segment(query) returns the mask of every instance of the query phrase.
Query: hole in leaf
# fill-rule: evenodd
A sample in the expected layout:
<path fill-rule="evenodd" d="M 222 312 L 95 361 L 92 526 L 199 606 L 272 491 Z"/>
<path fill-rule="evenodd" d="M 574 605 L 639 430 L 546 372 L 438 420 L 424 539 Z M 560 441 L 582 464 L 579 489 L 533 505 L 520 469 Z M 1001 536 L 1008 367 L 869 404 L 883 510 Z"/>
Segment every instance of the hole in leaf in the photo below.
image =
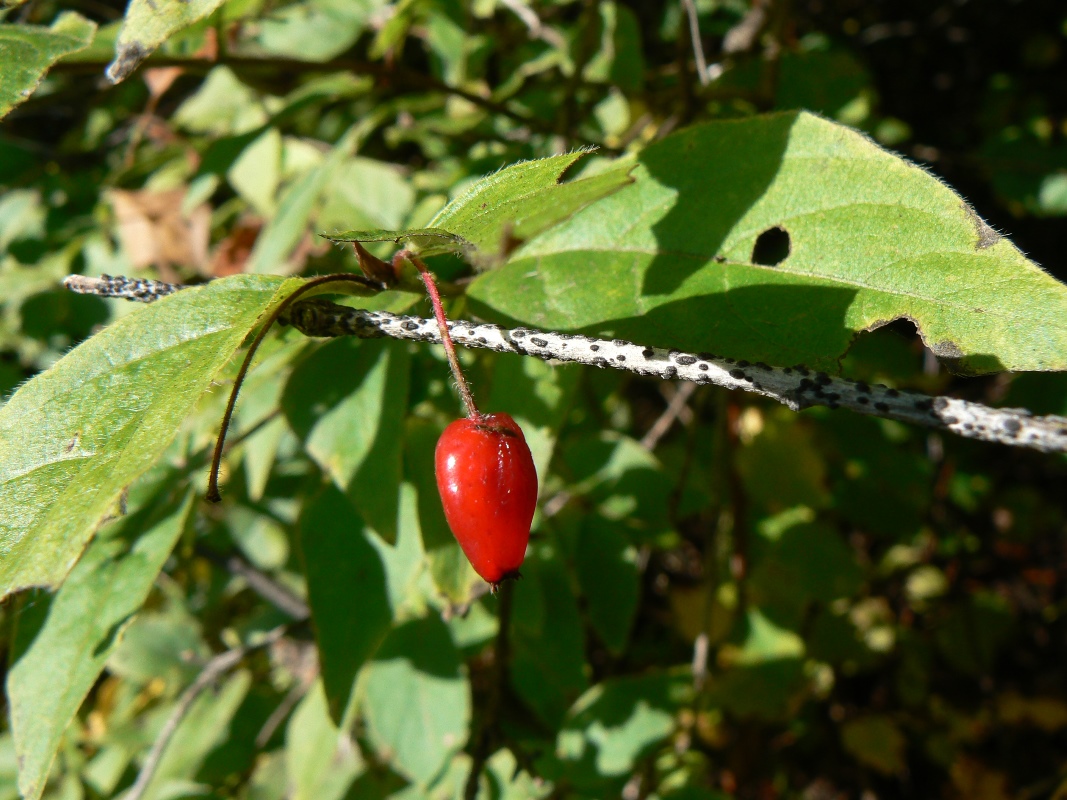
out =
<path fill-rule="evenodd" d="M 789 256 L 791 245 L 790 237 L 787 231 L 781 227 L 775 226 L 764 231 L 758 236 L 753 248 L 751 259 L 754 264 L 772 267 L 777 266 Z"/>

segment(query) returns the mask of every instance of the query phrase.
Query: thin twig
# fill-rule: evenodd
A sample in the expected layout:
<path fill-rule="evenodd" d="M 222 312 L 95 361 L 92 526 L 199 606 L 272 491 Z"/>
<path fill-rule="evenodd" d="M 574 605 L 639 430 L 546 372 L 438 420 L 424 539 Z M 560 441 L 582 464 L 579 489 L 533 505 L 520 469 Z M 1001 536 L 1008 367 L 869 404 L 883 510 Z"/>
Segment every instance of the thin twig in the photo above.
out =
<path fill-rule="evenodd" d="M 262 748 L 266 746 L 276 731 L 296 705 L 307 693 L 310 685 L 298 680 L 268 718 L 256 736 L 255 743 L 258 748 Z"/>
<path fill-rule="evenodd" d="M 682 0 L 682 4 L 685 9 L 688 18 L 697 73 L 699 79 L 702 86 L 707 86 L 710 81 L 710 77 L 703 49 L 700 33 L 698 15 L 694 0 Z"/>
<path fill-rule="evenodd" d="M 669 402 L 667 407 L 641 440 L 642 446 L 651 451 L 655 449 L 660 440 L 671 428 L 676 420 L 682 415 L 687 407 L 687 403 L 698 386 L 693 383 L 687 383 L 679 387 Z M 663 384 L 667 387 L 671 384 Z"/>
<path fill-rule="evenodd" d="M 640 375 L 753 392 L 775 400 L 795 411 L 814 406 L 848 409 L 867 415 L 950 431 L 964 437 L 1051 452 L 1067 452 L 1067 416 L 1035 416 L 1025 409 L 999 409 L 952 397 L 937 397 L 833 377 L 801 366 L 777 367 L 703 353 L 692 354 L 621 341 L 521 328 L 510 329 L 458 320 L 447 323 L 455 344 L 627 371 Z M 441 336 L 435 320 L 348 307 L 315 299 L 296 303 L 282 319 L 308 335 L 326 337 L 353 335 L 363 338 L 384 337 L 441 344 Z M 98 284 L 79 276 L 77 280 L 68 279 L 68 289 L 111 297 L 108 280 Z"/>
<path fill-rule="evenodd" d="M 218 58 L 187 57 L 153 54 L 140 66 L 147 67 L 179 66 L 190 72 L 207 71 L 219 65 L 225 65 L 237 70 L 272 70 L 286 75 L 341 71 L 372 77 L 379 87 L 407 91 L 435 91 L 459 97 L 487 111 L 505 116 L 534 130 L 544 133 L 551 133 L 552 127 L 548 122 L 518 111 L 492 99 L 447 83 L 428 74 L 400 66 L 343 57 L 325 62 L 311 62 L 293 59 L 230 55 Z M 102 72 L 110 62 L 98 61 L 71 61 L 58 63 L 52 72 L 83 73 Z"/>
<path fill-rule="evenodd" d="M 122 800 L 141 800 L 156 772 L 168 745 L 180 724 L 200 694 L 223 675 L 238 664 L 249 652 L 271 644 L 285 634 L 288 626 L 279 626 L 268 633 L 253 645 L 245 645 L 223 652 L 210 659 L 190 686 L 183 692 L 176 705 L 157 736 L 149 752 L 133 785 Z"/>
<path fill-rule="evenodd" d="M 237 555 L 224 556 L 199 543 L 195 547 L 197 554 L 222 567 L 232 574 L 243 578 L 254 592 L 295 621 L 302 621 L 310 617 L 310 610 L 304 601 L 287 588 Z"/>

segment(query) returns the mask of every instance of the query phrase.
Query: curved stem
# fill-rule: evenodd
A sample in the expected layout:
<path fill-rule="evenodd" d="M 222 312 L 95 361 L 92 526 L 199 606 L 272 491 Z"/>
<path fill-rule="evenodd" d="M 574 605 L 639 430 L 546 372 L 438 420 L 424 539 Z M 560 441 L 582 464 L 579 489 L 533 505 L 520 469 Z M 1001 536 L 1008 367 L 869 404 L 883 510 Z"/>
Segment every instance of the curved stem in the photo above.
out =
<path fill-rule="evenodd" d="M 348 273 L 321 276 L 312 279 L 297 289 L 276 307 L 259 330 L 248 349 L 234 382 L 223 418 L 213 454 L 210 470 L 206 499 L 212 502 L 219 502 L 221 498 L 218 486 L 218 477 L 226 436 L 236 404 L 238 394 L 249 369 L 254 355 L 273 323 L 296 301 L 313 289 L 332 283 L 357 283 L 364 286 L 376 289 L 380 288 L 378 284 L 362 276 Z"/>
<path fill-rule="evenodd" d="M 475 404 L 472 393 L 462 371 L 448 325 L 434 277 L 422 260 L 408 250 L 402 250 L 395 255 L 394 260 L 408 260 L 418 269 L 421 278 L 426 287 L 440 332 L 443 346 L 452 372 L 469 418 L 476 422 L 482 422 L 482 416 Z"/>

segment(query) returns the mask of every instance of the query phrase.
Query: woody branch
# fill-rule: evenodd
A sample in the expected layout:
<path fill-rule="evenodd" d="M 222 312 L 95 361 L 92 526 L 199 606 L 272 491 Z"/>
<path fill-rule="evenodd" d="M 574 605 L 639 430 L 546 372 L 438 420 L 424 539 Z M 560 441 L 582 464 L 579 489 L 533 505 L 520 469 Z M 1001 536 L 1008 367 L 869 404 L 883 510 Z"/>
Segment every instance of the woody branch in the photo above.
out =
<path fill-rule="evenodd" d="M 614 339 L 610 340 L 519 327 L 512 329 L 458 320 L 447 322 L 455 344 L 602 368 L 625 370 L 641 375 L 752 392 L 774 399 L 795 411 L 814 406 L 845 408 L 859 413 L 949 431 L 968 438 L 1019 446 L 1046 452 L 1067 452 L 1067 416 L 1035 416 L 1025 409 L 995 408 L 951 397 L 938 397 L 838 378 L 800 366 L 780 367 L 721 357 L 708 353 L 686 353 Z M 352 335 L 362 338 L 390 338 L 441 344 L 441 334 L 436 320 L 349 307 L 316 298 L 296 303 L 281 320 L 310 336 L 325 337 Z M 160 282 L 119 277 L 90 278 L 70 275 L 64 285 L 75 292 L 149 302 L 185 287 Z"/>

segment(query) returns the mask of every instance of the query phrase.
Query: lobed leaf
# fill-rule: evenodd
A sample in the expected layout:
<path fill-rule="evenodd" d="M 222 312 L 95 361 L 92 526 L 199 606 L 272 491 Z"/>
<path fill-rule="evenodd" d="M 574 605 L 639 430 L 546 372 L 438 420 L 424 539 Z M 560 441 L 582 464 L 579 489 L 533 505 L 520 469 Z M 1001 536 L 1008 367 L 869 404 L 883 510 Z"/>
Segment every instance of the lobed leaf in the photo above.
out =
<path fill-rule="evenodd" d="M 1002 370 L 1067 370 L 1067 286 L 1053 279 L 980 219 L 957 194 L 923 170 L 887 152 L 858 132 L 801 111 L 704 124 L 677 133 L 641 152 L 635 183 L 587 208 L 525 246 L 504 268 L 479 276 L 468 290 L 473 309 L 486 317 L 551 329 L 587 332 L 753 360 L 833 369 L 858 334 L 903 318 L 913 321 L 931 350 L 959 372 L 974 374 Z"/>
<path fill-rule="evenodd" d="M 73 566 L 98 525 L 110 513 L 122 490 L 156 462 L 199 397 L 235 352 L 260 317 L 299 285 L 299 281 L 265 276 L 234 276 L 174 294 L 128 315 L 77 347 L 52 367 L 23 386 L 0 411 L 0 597 L 23 587 L 59 585 Z"/>

